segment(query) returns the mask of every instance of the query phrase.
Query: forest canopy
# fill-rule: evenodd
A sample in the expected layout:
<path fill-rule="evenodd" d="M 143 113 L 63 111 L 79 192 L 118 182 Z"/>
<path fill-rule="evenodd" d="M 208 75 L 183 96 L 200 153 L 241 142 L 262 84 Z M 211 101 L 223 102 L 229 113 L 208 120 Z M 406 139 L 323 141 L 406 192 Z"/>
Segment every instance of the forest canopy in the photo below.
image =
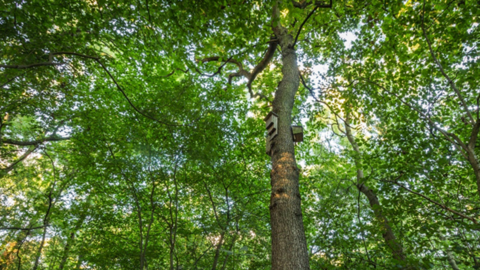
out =
<path fill-rule="evenodd" d="M 480 105 L 479 30 L 480 1 L 467 0 L 380 1 L 346 0 L 223 0 L 0 0 L 0 270 L 21 269 L 300 269 L 480 269 L 480 164 L 479 155 Z"/>

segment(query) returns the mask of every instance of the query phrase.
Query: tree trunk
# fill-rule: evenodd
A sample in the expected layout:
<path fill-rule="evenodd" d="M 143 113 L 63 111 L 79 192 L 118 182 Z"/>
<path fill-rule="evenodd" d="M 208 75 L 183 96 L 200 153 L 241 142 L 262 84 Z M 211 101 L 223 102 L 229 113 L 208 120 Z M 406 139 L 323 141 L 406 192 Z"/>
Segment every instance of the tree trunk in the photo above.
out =
<path fill-rule="evenodd" d="M 212 270 L 215 270 L 217 266 L 220 255 L 220 251 L 223 244 L 225 231 L 222 231 L 222 232 L 220 236 L 219 242 L 216 248 L 216 250 L 213 264 L 212 266 Z"/>
<path fill-rule="evenodd" d="M 75 237 L 75 233 L 73 231 L 70 236 L 67 240 L 67 242 L 64 248 L 64 250 L 62 258 L 59 266 L 59 270 L 63 270 L 64 267 L 66 263 L 68 256 L 68 255 L 70 251 L 70 247 L 72 243 L 73 242 Z"/>
<path fill-rule="evenodd" d="M 271 157 L 272 164 L 271 177 L 271 183 L 272 189 L 271 193 L 270 210 L 272 238 L 272 270 L 289 269 L 301 270 L 309 269 L 309 258 L 302 217 L 301 201 L 299 189 L 299 170 L 296 163 L 293 140 L 291 130 L 291 115 L 294 103 L 294 98 L 299 86 L 299 74 L 293 38 L 281 24 L 273 25 L 273 29 L 282 51 L 282 79 L 278 86 L 273 103 L 273 110 L 278 116 L 278 135 L 272 140 Z M 274 6 L 273 22 L 278 21 L 278 7 Z"/>
<path fill-rule="evenodd" d="M 350 115 L 348 112 L 345 121 L 345 132 L 350 143 L 354 151 L 354 159 L 355 165 L 357 169 L 357 186 L 358 190 L 364 194 L 368 198 L 370 206 L 374 212 L 375 217 L 379 223 L 381 227 L 382 231 L 382 235 L 387 245 L 391 251 L 393 258 L 399 261 L 405 261 L 405 255 L 403 251 L 402 246 L 398 243 L 391 227 L 388 220 L 384 215 L 380 204 L 378 198 L 375 193 L 364 184 L 362 183 L 364 176 L 362 168 L 362 159 L 361 152 L 356 142 L 351 130 L 350 125 Z"/>
<path fill-rule="evenodd" d="M 231 252 L 227 254 L 225 258 L 223 263 L 222 270 L 225 270 L 226 268 L 229 257 L 232 252 L 234 246 L 237 239 L 238 233 L 238 231 L 237 231 L 232 240 L 232 242 L 228 250 Z"/>
<path fill-rule="evenodd" d="M 452 253 L 450 252 L 452 251 L 447 250 L 446 253 L 448 262 L 452 268 L 452 269 L 456 270 L 460 270 L 459 269 L 454 258 Z"/>
<path fill-rule="evenodd" d="M 75 228 L 74 232 L 72 232 L 70 236 L 67 240 L 67 242 L 65 246 L 62 258 L 59 266 L 59 270 L 63 270 L 69 255 L 70 250 L 71 246 L 75 239 L 75 232 L 77 232 L 81 227 L 86 217 L 86 213 L 83 213 L 80 217 L 75 226 Z"/>
<path fill-rule="evenodd" d="M 375 217 L 380 224 L 382 231 L 382 235 L 387 245 L 391 251 L 393 258 L 399 261 L 405 261 L 405 256 L 403 252 L 402 246 L 398 243 L 391 227 L 388 220 L 384 215 L 381 206 L 375 193 L 363 184 L 360 184 L 358 187 L 359 191 L 363 193 L 368 199 L 370 205 L 374 212 Z"/>

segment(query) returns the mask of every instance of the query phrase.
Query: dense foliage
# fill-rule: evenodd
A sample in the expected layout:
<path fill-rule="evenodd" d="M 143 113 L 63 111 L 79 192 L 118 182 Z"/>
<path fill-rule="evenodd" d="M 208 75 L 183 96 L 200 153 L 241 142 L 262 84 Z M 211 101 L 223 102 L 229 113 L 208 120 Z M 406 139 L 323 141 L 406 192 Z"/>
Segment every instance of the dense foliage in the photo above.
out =
<path fill-rule="evenodd" d="M 480 128 L 479 2 L 454 0 L 400 1 L 309 1 L 204 0 L 200 1 L 126 0 L 0 0 L 0 269 L 271 269 L 270 158 L 265 152 L 265 116 L 270 112 L 277 87 L 283 75 L 280 46 L 266 62 L 274 38 L 272 24 L 288 26 L 298 57 L 301 86 L 295 96 L 293 123 L 304 125 L 305 140 L 294 147 L 300 169 L 300 194 L 311 269 L 480 269 L 480 168 L 477 136 Z M 271 12 L 276 4 L 281 12 L 278 19 Z"/>

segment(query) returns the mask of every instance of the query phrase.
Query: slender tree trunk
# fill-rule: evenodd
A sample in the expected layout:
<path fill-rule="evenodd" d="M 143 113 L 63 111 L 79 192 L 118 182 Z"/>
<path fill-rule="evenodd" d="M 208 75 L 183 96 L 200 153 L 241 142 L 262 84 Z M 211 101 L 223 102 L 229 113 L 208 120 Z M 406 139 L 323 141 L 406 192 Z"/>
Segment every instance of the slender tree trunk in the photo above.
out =
<path fill-rule="evenodd" d="M 291 127 L 292 122 L 291 117 L 295 96 L 299 86 L 299 75 L 293 37 L 288 33 L 286 29 L 277 23 L 273 29 L 282 51 L 282 79 L 278 86 L 273 103 L 273 110 L 278 116 L 278 135 L 272 140 L 271 157 L 272 164 L 271 177 L 271 183 L 272 189 L 271 193 L 270 208 L 272 239 L 272 270 L 278 270 L 282 269 L 289 270 L 302 270 L 309 269 L 309 258 L 304 229 L 302 217 L 301 201 L 299 189 L 299 170 L 296 163 Z M 275 5 L 273 15 L 274 23 L 279 20 L 279 11 Z"/>
<path fill-rule="evenodd" d="M 81 227 L 86 217 L 86 213 L 83 213 L 80 217 L 80 218 L 77 222 L 75 227 L 75 231 L 71 233 L 70 237 L 67 239 L 67 243 L 66 243 L 61 261 L 59 266 L 59 270 L 63 270 L 65 265 L 68 258 L 68 257 L 72 243 L 74 242 L 75 236 L 75 232 L 77 232 Z"/>
<path fill-rule="evenodd" d="M 35 261 L 34 267 L 31 269 L 36 270 L 38 267 L 39 262 L 42 252 L 42 251 L 45 241 L 49 219 L 50 212 L 53 205 L 53 197 L 52 199 L 53 188 L 55 184 L 55 181 L 50 191 L 48 197 L 48 206 L 43 222 L 44 229 L 41 242 L 39 247 Z"/>
<path fill-rule="evenodd" d="M 459 269 L 457 265 L 454 257 L 451 251 L 450 250 L 446 250 L 447 259 L 449 264 L 452 268 L 452 269 L 456 270 L 460 270 Z"/>
<path fill-rule="evenodd" d="M 232 240 L 232 242 L 228 250 L 231 252 L 232 252 L 234 246 L 238 236 L 238 232 L 237 230 L 237 234 L 235 234 Z M 223 263 L 222 270 L 225 270 L 226 268 L 227 263 L 230 255 L 230 254 L 231 253 L 227 254 Z"/>
<path fill-rule="evenodd" d="M 393 258 L 399 261 L 405 261 L 405 255 L 403 251 L 402 246 L 398 243 L 391 227 L 388 220 L 384 215 L 381 206 L 375 193 L 363 184 L 360 184 L 358 187 L 359 191 L 363 193 L 368 199 L 371 207 L 374 212 L 375 217 L 380 224 L 382 231 L 382 235 L 387 245 L 391 251 Z"/>
<path fill-rule="evenodd" d="M 212 270 L 215 270 L 217 266 L 220 255 L 220 251 L 222 247 L 224 240 L 225 231 L 222 231 L 219 242 L 217 245 L 215 253 L 214 261 L 212 266 Z"/>
<path fill-rule="evenodd" d="M 375 216 L 381 227 L 382 231 L 382 235 L 384 239 L 386 244 L 392 252 L 392 257 L 399 261 L 405 261 L 405 257 L 406 258 L 401 245 L 398 243 L 391 227 L 388 220 L 383 213 L 383 211 L 376 194 L 363 183 L 364 174 L 362 168 L 362 155 L 353 135 L 350 126 L 350 115 L 348 112 L 345 121 L 345 131 L 348 139 L 354 151 L 354 157 L 355 165 L 357 169 L 357 186 L 358 190 L 364 194 L 368 199 Z"/>
<path fill-rule="evenodd" d="M 67 240 L 67 242 L 64 248 L 64 250 L 62 258 L 59 266 L 59 270 L 63 270 L 64 267 L 66 263 L 68 256 L 68 255 L 70 251 L 70 247 L 72 243 L 73 242 L 75 237 L 75 233 L 73 231 L 70 236 Z"/>

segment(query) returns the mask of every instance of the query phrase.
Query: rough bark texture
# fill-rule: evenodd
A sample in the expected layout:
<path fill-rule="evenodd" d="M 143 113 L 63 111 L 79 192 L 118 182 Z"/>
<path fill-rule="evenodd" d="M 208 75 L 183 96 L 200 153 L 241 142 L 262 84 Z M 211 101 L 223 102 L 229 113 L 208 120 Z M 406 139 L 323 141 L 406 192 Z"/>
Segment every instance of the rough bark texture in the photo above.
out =
<path fill-rule="evenodd" d="M 357 170 L 357 186 L 358 190 L 364 194 L 368 198 L 370 206 L 374 212 L 375 217 L 380 225 L 382 230 L 382 235 L 387 245 L 391 251 L 393 258 L 399 261 L 405 261 L 405 257 L 406 258 L 401 245 L 397 241 L 392 229 L 387 218 L 384 215 L 380 204 L 378 198 L 375 193 L 364 184 L 362 183 L 364 176 L 362 168 L 362 160 L 361 153 L 359 147 L 354 138 L 351 130 L 349 121 L 351 116 L 348 113 L 345 122 L 345 129 L 347 137 L 354 150 L 354 159 Z"/>
<path fill-rule="evenodd" d="M 293 140 L 291 130 L 291 115 L 294 103 L 294 98 L 299 86 L 299 74 L 296 55 L 293 45 L 294 39 L 281 25 L 274 26 L 274 31 L 281 47 L 283 64 L 282 71 L 283 77 L 278 86 L 273 103 L 273 110 L 278 116 L 278 134 L 273 140 L 271 156 L 272 165 L 271 182 L 272 187 L 270 209 L 272 236 L 272 270 L 282 269 L 297 270 L 309 269 L 309 259 L 302 217 L 301 202 L 299 188 L 299 172 L 296 163 Z"/>

